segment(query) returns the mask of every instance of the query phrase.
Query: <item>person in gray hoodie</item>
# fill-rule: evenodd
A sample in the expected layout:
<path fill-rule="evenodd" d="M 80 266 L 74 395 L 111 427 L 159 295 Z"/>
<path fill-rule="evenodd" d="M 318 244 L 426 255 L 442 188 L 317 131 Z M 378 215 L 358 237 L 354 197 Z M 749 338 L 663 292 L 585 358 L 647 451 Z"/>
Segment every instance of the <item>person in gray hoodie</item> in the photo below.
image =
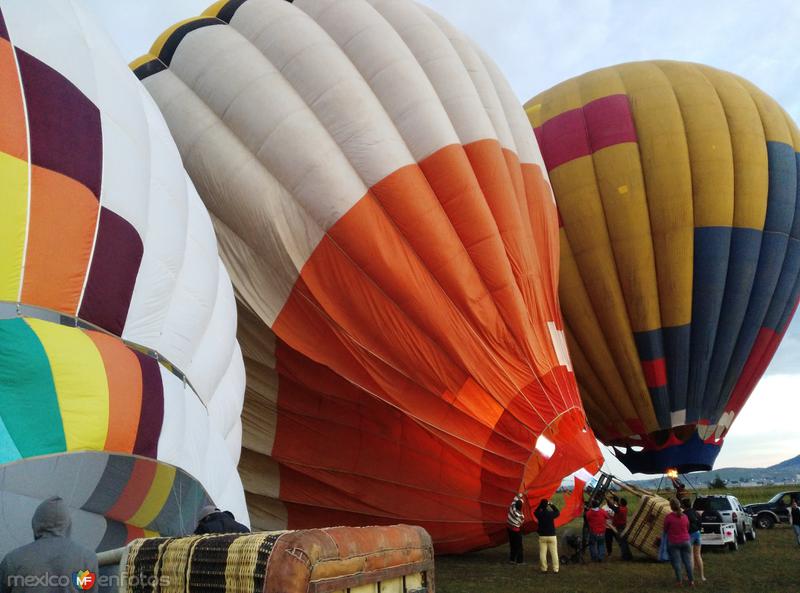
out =
<path fill-rule="evenodd" d="M 81 589 L 74 584 L 74 573 L 86 570 L 96 575 L 98 571 L 97 555 L 70 539 L 71 520 L 68 508 L 60 497 L 54 496 L 41 503 L 37 508 L 32 519 L 34 542 L 10 551 L 0 563 L 0 593 L 74 593 Z"/>

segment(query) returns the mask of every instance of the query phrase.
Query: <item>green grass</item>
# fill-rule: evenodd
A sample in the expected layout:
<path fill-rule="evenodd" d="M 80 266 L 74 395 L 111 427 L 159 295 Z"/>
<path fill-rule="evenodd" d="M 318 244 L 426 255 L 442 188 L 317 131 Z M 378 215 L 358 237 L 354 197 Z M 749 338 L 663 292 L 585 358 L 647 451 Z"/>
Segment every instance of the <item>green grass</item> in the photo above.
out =
<path fill-rule="evenodd" d="M 436 557 L 436 591 L 440 593 L 612 593 L 671 591 L 675 589 L 673 572 L 669 563 L 658 563 L 645 559 L 634 550 L 637 559 L 632 562 L 621 562 L 616 543 L 612 559 L 602 564 L 564 564 L 559 574 L 540 574 L 538 570 L 538 547 L 536 534 L 524 538 L 526 564 L 517 566 L 508 564 L 508 545 L 457 556 Z M 707 548 L 703 553 L 707 583 L 698 583 L 696 590 L 717 593 L 800 593 L 800 550 L 789 527 L 781 526 L 770 530 L 758 530 L 756 542 L 747 542 L 737 553 Z M 729 492 L 737 496 L 742 504 L 766 501 L 776 492 L 797 488 L 781 486 L 711 492 Z M 633 507 L 637 502 L 628 497 Z"/>

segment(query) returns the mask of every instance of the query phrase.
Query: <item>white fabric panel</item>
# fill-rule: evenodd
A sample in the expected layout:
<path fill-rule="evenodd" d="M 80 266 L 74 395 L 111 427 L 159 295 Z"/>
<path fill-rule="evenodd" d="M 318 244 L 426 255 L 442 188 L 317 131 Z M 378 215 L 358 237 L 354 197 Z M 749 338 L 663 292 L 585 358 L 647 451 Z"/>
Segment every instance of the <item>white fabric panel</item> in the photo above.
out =
<path fill-rule="evenodd" d="M 464 67 L 469 74 L 475 88 L 480 96 L 483 108 L 488 114 L 496 135 L 502 146 L 516 153 L 517 152 L 513 137 L 501 103 L 493 83 L 481 59 L 474 50 L 474 43 L 434 11 L 426 7 L 421 7 L 431 19 L 444 33 L 460 57 Z"/>
<path fill-rule="evenodd" d="M 221 253 L 228 268 L 234 271 L 257 261 L 259 272 L 244 275 L 256 284 L 249 295 L 264 302 L 269 308 L 261 313 L 272 323 L 285 302 L 303 266 L 324 234 L 322 229 L 269 172 L 191 90 L 168 69 L 145 79 L 144 85 L 158 102 L 170 124 L 175 138 L 182 149 L 184 162 L 213 215 Z M 229 226 L 238 228 L 242 239 L 224 231 Z M 237 286 L 237 290 L 247 293 L 247 287 Z M 241 275 L 233 273 L 233 277 L 241 279 Z"/>
<path fill-rule="evenodd" d="M 445 146 L 458 143 L 459 139 L 433 87 L 412 53 L 391 25 L 363 0 L 301 0 L 294 4 L 311 16 L 328 33 L 359 71 L 402 136 L 415 161 L 419 161 Z"/>
<path fill-rule="evenodd" d="M 226 124 L 324 229 L 330 228 L 366 192 L 366 187 L 347 161 L 342 152 L 308 107 L 275 67 L 254 47 L 231 26 L 213 26 L 198 29 L 184 39 L 175 54 L 170 67 Z M 249 2 L 236 12 L 239 17 L 244 8 L 257 5 Z M 287 3 L 287 7 L 299 16 L 303 15 Z M 321 194 L 327 195 L 325 200 L 318 199 Z M 307 146 L 314 146 L 316 150 L 308 151 Z M 280 2 L 272 6 L 284 6 Z"/>
<path fill-rule="evenodd" d="M 181 369 L 189 369 L 192 356 L 199 343 L 215 305 L 219 268 L 216 264 L 217 252 L 213 229 L 207 212 L 197 197 L 188 201 L 188 214 L 186 240 L 184 246 L 185 253 L 182 266 L 168 306 L 168 310 L 159 339 L 151 345 Z M 195 191 L 187 177 L 187 192 L 191 194 Z"/>
<path fill-rule="evenodd" d="M 123 337 L 136 343 L 147 345 L 155 344 L 159 339 L 167 312 L 166 304 L 170 300 L 183 262 L 188 218 L 188 201 L 184 172 L 176 166 L 180 158 L 162 117 L 152 99 L 145 90 L 141 89 L 142 101 L 148 124 L 150 173 L 148 193 L 157 206 L 149 209 L 147 229 L 143 236 L 144 252 L 133 293 Z"/>
<path fill-rule="evenodd" d="M 331 37 L 294 5 L 268 0 L 250 0 L 237 11 L 231 22 L 279 71 L 319 121 L 366 185 L 370 187 L 399 168 L 415 162 L 389 117 L 360 74 Z M 337 181 L 337 171 L 331 162 L 329 171 L 307 170 L 307 178 L 300 178 L 300 185 L 284 184 L 302 201 L 307 190 L 305 186 L 318 187 L 320 182 Z M 267 147 L 280 148 L 282 137 L 295 145 L 299 141 L 290 131 L 302 123 L 292 120 L 290 126 L 280 126 L 266 148 L 273 157 L 269 159 L 272 169 L 281 152 Z M 295 147 L 301 152 L 310 144 Z M 346 166 L 338 174 L 347 174 Z M 363 196 L 362 192 L 352 199 L 356 200 Z"/>
<path fill-rule="evenodd" d="M 247 515 L 243 489 L 236 470 L 236 464 L 230 457 L 223 438 L 212 425 L 205 407 L 195 393 L 162 366 L 161 375 L 164 388 L 164 419 L 158 446 L 158 459 L 181 468 L 200 482 L 217 505 L 230 510 L 238 517 L 246 519 Z"/>
<path fill-rule="evenodd" d="M 235 425 L 229 430 L 225 439 L 225 443 L 229 454 L 237 463 L 240 458 L 242 449 L 243 426 L 240 417 L 237 417 Z"/>
<path fill-rule="evenodd" d="M 230 363 L 236 341 L 236 309 L 232 286 L 222 262 L 218 260 L 218 286 L 216 292 L 216 302 L 199 343 L 185 372 L 191 377 L 194 386 L 203 401 L 208 405 Z"/>
<path fill-rule="evenodd" d="M 86 43 L 85 32 L 76 12 L 85 10 L 81 4 L 74 0 L 36 0 L 34 11 L 30 0 L 4 0 L 0 5 L 13 42 L 17 46 L 67 77 L 80 91 L 96 104 L 97 98 L 97 84 L 94 70 L 88 66 L 93 61 Z M 92 33 L 96 38 L 97 47 L 116 52 L 115 48 L 106 35 L 99 27 L 94 27 Z"/>
<path fill-rule="evenodd" d="M 240 421 L 244 399 L 245 384 L 246 380 L 244 363 L 238 342 L 236 342 L 228 367 L 219 386 L 210 400 L 207 404 L 208 413 L 213 426 L 224 438 L 229 447 L 232 459 L 238 463 L 241 446 L 241 434 L 238 441 L 233 438 L 233 431 L 237 430 L 241 431 Z"/>
<path fill-rule="evenodd" d="M 547 172 L 541 152 L 531 125 L 519 101 L 513 91 L 508 81 L 494 62 L 481 48 L 473 43 L 473 49 L 481 59 L 493 82 L 501 102 L 515 142 L 517 153 L 521 163 L 537 164 L 539 167 L 547 180 Z"/>
<path fill-rule="evenodd" d="M 442 31 L 416 4 L 409 2 L 397 2 L 390 0 L 368 0 L 373 6 L 393 27 L 410 49 L 430 80 L 458 136 L 460 143 L 467 144 L 483 139 L 496 139 L 497 135 L 478 94 L 457 52 Z"/>

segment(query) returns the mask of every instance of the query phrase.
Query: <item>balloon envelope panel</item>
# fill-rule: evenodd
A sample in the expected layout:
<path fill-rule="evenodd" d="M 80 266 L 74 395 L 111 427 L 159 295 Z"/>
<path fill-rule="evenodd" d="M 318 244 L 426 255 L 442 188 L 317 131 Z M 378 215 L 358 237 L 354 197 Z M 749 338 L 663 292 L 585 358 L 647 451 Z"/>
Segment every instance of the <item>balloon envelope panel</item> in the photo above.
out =
<path fill-rule="evenodd" d="M 37 506 L 50 496 L 60 496 L 70 509 L 72 520 L 72 537 L 91 549 L 102 551 L 121 547 L 135 538 L 192 533 L 195 528 L 200 510 L 211 501 L 201 484 L 185 472 L 172 466 L 137 456 L 87 451 L 68 453 L 18 461 L 0 466 L 0 535 L 0 556 L 33 540 L 31 519 Z"/>
<path fill-rule="evenodd" d="M 212 214 L 220 248 L 240 301 L 240 333 L 248 372 L 242 468 L 251 511 L 271 527 L 410 521 L 430 527 L 439 550 L 457 551 L 487 545 L 504 537 L 506 507 L 519 488 L 551 492 L 568 472 L 597 462 L 600 455 L 586 422 L 570 366 L 556 294 L 558 272 L 556 212 L 542 160 L 519 103 L 495 65 L 476 46 L 435 13 L 408 1 L 296 2 L 251 0 L 215 3 L 203 16 L 174 25 L 132 66 L 165 115 L 195 185 Z M 543 433 L 557 446 L 548 458 L 534 448 Z"/>
<path fill-rule="evenodd" d="M 710 469 L 727 432 L 775 352 L 797 306 L 800 287 L 800 203 L 798 196 L 798 129 L 773 99 L 740 77 L 702 65 L 659 61 L 625 64 L 591 72 L 558 85 L 530 100 L 525 107 L 540 143 L 558 205 L 561 223 L 561 300 L 577 377 L 592 424 L 603 442 L 635 447 L 620 454 L 632 471 L 659 473 L 667 468 Z"/>
<path fill-rule="evenodd" d="M 244 389 L 244 368 L 236 337 L 235 301 L 229 278 L 219 258 L 211 220 L 183 169 L 178 151 L 156 106 L 119 57 L 117 50 L 80 3 L 47 0 L 34 4 L 18 0 L 0 0 L 0 335 L 0 393 L 0 463 L 24 463 L 37 457 L 94 450 L 136 455 L 174 465 L 192 473 L 220 505 L 231 508 L 245 522 L 244 493 L 236 471 L 241 445 L 240 413 Z"/>

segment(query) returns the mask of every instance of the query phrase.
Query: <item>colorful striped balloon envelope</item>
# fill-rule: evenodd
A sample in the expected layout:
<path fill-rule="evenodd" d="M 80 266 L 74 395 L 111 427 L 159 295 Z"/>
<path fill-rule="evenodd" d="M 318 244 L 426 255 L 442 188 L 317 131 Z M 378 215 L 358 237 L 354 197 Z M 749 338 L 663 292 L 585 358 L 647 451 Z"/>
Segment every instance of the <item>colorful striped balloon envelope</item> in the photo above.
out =
<path fill-rule="evenodd" d="M 526 109 L 541 146 L 558 205 L 561 224 L 561 298 L 570 350 L 590 422 L 603 442 L 620 446 L 619 455 L 632 471 L 658 473 L 672 467 L 687 471 L 711 468 L 730 427 L 772 358 L 796 309 L 800 292 L 800 134 L 794 122 L 773 99 L 741 77 L 699 64 L 657 61 L 620 65 L 591 72 L 562 83 L 528 101 Z"/>
<path fill-rule="evenodd" d="M 438 551 L 461 551 L 502 541 L 508 504 L 520 489 L 536 497 L 553 493 L 567 473 L 599 462 L 600 454 L 584 415 L 566 347 L 557 296 L 558 234 L 556 211 L 543 162 L 519 102 L 491 59 L 433 11 L 408 1 L 327 1 L 234 0 L 214 3 L 202 16 L 172 26 L 132 68 L 161 108 L 196 187 L 211 212 L 223 258 L 233 280 L 239 305 L 239 331 L 247 366 L 242 472 L 254 525 L 273 529 L 403 522 L 423 525 L 432 535 Z"/>
<path fill-rule="evenodd" d="M 119 456 L 148 469 L 118 476 L 118 486 L 143 485 L 121 494 L 119 505 L 133 507 L 149 473 L 185 471 L 217 503 L 247 520 L 244 494 L 236 469 L 241 447 L 240 413 L 244 388 L 244 369 L 237 341 L 235 300 L 229 278 L 219 258 L 211 220 L 188 179 L 166 125 L 151 99 L 127 68 L 110 41 L 78 2 L 0 0 L 0 472 L 9 464 L 26 467 L 39 457 L 70 465 L 72 457 L 91 450 Z M 46 471 L 30 474 L 26 486 L 46 499 L 54 485 Z M 0 497 L 15 490 L 12 481 L 0 484 Z M 101 537 L 83 543 L 99 545 L 112 540 Z M 0 541 L 7 542 L 6 526 L 0 524 Z M 150 522 L 136 519 L 133 524 L 144 530 Z M 93 518 L 126 521 L 128 516 Z M 99 514 L 103 506 L 90 505 Z"/>

